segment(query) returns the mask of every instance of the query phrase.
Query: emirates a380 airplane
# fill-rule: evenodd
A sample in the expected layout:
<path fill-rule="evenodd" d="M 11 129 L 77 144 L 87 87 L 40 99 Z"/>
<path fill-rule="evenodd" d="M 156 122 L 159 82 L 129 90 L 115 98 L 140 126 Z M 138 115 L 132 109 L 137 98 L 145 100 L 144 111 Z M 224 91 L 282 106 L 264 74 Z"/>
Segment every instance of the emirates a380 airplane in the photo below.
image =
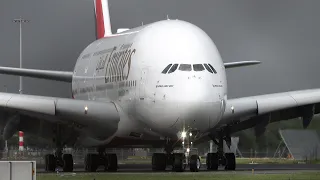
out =
<path fill-rule="evenodd" d="M 57 166 L 62 166 L 64 171 L 73 171 L 73 159 L 71 154 L 63 154 L 63 147 L 70 146 L 97 147 L 97 154 L 87 154 L 85 158 L 85 170 L 90 171 L 96 171 L 99 166 L 104 166 L 106 170 L 115 171 L 118 167 L 116 154 L 106 154 L 106 148 L 113 147 L 155 147 L 164 149 L 164 153 L 154 153 L 152 159 L 152 170 L 164 170 L 169 166 L 175 171 L 183 171 L 188 164 L 191 171 L 198 171 L 200 167 L 200 161 L 197 154 L 188 154 L 175 152 L 174 148 L 189 147 L 191 143 L 197 143 L 209 140 L 213 140 L 219 148 L 216 153 L 208 153 L 206 162 L 207 170 L 217 170 L 219 165 L 224 165 L 226 170 L 232 170 L 236 169 L 235 154 L 223 152 L 223 140 L 230 147 L 230 135 L 235 132 L 254 127 L 257 135 L 263 133 L 268 123 L 295 118 L 302 117 L 303 127 L 307 127 L 314 115 L 320 112 L 320 89 L 287 92 L 257 96 L 232 99 L 227 99 L 227 90 L 226 69 L 249 65 L 258 64 L 258 61 L 248 61 L 228 63 L 224 63 L 214 43 L 206 33 L 198 27 L 190 23 L 179 20 L 164 20 L 131 29 L 119 29 L 116 34 L 112 34 L 107 0 L 95 0 L 96 24 L 98 39 L 85 48 L 78 58 L 73 72 L 14 68 L 10 67 L 0 67 L 0 73 L 68 82 L 72 83 L 72 99 L 63 98 L 25 95 L 6 93 L 0 93 L 1 127 L 3 139 L 9 139 L 16 131 L 20 130 L 43 137 L 56 145 L 56 152 L 45 156 L 46 170 L 54 171 Z"/>

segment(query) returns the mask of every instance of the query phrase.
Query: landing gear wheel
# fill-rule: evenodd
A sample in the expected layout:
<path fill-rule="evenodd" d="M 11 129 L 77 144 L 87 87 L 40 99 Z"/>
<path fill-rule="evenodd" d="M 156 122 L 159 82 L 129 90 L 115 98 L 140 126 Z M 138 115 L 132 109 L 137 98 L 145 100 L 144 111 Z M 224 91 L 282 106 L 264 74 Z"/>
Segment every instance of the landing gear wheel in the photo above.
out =
<path fill-rule="evenodd" d="M 182 153 L 174 153 L 173 167 L 173 171 L 178 172 L 183 172 L 185 170 L 186 166 L 185 162 L 184 164 L 185 159 L 186 159 L 184 154 Z"/>
<path fill-rule="evenodd" d="M 96 171 L 98 167 L 99 155 L 97 154 L 87 154 L 85 160 L 85 167 L 86 171 L 91 172 L 96 172 Z"/>
<path fill-rule="evenodd" d="M 49 154 L 45 155 L 45 170 L 50 172 L 54 172 L 56 167 L 56 160 L 53 154 Z"/>
<path fill-rule="evenodd" d="M 116 154 L 107 154 L 107 166 L 108 164 L 107 170 L 110 171 L 117 171 L 118 167 L 117 156 Z"/>
<path fill-rule="evenodd" d="M 163 153 L 154 153 L 152 156 L 152 170 L 157 171 L 164 171 L 166 167 L 166 158 L 167 158 L 165 154 Z"/>
<path fill-rule="evenodd" d="M 234 153 L 225 153 L 226 162 L 225 169 L 226 170 L 235 170 L 236 164 L 235 157 Z"/>
<path fill-rule="evenodd" d="M 63 171 L 66 172 L 72 172 L 73 170 L 73 158 L 71 154 L 63 154 L 62 161 L 63 159 Z"/>
<path fill-rule="evenodd" d="M 192 155 L 190 158 L 190 171 L 193 172 L 198 172 L 200 168 L 201 165 L 199 156 L 197 155 Z"/>
<path fill-rule="evenodd" d="M 109 164 L 107 155 L 106 154 L 103 158 L 104 164 L 104 168 L 105 166 L 104 171 L 108 171 Z"/>
<path fill-rule="evenodd" d="M 217 153 L 208 153 L 207 155 L 206 162 L 207 170 L 218 170 L 219 162 L 219 158 Z"/>

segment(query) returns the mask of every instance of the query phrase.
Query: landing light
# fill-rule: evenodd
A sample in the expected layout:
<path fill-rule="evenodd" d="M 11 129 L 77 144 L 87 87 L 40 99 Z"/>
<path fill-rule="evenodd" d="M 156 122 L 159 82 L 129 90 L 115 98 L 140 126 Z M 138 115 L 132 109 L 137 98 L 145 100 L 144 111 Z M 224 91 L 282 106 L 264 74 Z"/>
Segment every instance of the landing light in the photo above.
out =
<path fill-rule="evenodd" d="M 190 138 L 192 135 L 191 131 L 189 134 Z"/>
<path fill-rule="evenodd" d="M 88 108 L 86 105 L 84 109 L 85 110 L 85 114 L 87 114 Z"/>
<path fill-rule="evenodd" d="M 184 130 L 181 134 L 181 137 L 184 138 L 186 137 L 186 132 Z"/>
<path fill-rule="evenodd" d="M 187 152 L 189 153 L 190 152 L 190 148 L 187 148 Z"/>

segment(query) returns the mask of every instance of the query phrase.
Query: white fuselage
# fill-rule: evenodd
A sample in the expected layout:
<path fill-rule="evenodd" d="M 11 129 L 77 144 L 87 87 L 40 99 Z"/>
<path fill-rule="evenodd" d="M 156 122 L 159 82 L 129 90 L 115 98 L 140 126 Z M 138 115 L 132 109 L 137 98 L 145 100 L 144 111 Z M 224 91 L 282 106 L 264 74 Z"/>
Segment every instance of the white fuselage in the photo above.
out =
<path fill-rule="evenodd" d="M 164 20 L 140 27 L 115 35 L 97 40 L 88 46 L 81 54 L 75 66 L 72 87 L 72 92 L 75 99 L 113 102 L 117 105 L 120 115 L 120 122 L 118 126 L 118 130 L 113 137 L 129 137 L 131 132 L 139 135 L 133 138 L 146 138 L 150 135 L 154 135 L 157 139 L 162 138 L 177 138 L 178 133 L 182 131 L 196 131 L 201 134 L 214 127 L 220 120 L 225 108 L 225 103 L 227 96 L 227 86 L 225 69 L 220 55 L 214 43 L 204 31 L 194 25 L 184 21 L 176 20 Z M 162 73 L 169 64 L 172 64 L 166 73 Z M 176 67 L 175 72 L 170 72 Z"/>

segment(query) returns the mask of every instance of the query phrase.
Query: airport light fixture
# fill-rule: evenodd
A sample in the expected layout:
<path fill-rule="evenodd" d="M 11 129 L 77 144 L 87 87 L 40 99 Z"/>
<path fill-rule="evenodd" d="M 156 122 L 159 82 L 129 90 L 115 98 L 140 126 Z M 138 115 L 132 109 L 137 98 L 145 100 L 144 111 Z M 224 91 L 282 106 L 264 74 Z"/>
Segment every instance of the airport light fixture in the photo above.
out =
<path fill-rule="evenodd" d="M 19 23 L 20 31 L 20 66 L 18 67 L 22 68 L 22 24 L 25 23 L 29 23 L 30 21 L 31 20 L 27 20 L 20 17 L 21 18 L 15 19 L 12 21 L 15 23 Z M 19 93 L 22 94 L 23 92 L 22 85 L 23 87 L 22 80 L 22 76 L 20 76 L 19 79 Z"/>
<path fill-rule="evenodd" d="M 19 23 L 19 33 L 20 37 L 19 35 L 20 43 L 20 51 L 19 55 L 20 53 L 19 67 L 22 68 L 22 24 L 24 23 L 28 23 L 31 21 L 29 20 L 24 19 L 21 17 L 18 19 L 14 19 L 13 22 L 15 23 Z M 22 76 L 20 76 L 19 79 L 19 93 L 21 94 L 23 93 L 23 89 Z M 23 136 L 22 138 L 22 142 L 20 142 L 20 137 L 19 138 L 19 151 L 23 151 L 24 150 L 23 141 Z M 22 130 L 21 133 L 23 133 Z M 20 131 L 19 134 L 20 135 Z"/>

